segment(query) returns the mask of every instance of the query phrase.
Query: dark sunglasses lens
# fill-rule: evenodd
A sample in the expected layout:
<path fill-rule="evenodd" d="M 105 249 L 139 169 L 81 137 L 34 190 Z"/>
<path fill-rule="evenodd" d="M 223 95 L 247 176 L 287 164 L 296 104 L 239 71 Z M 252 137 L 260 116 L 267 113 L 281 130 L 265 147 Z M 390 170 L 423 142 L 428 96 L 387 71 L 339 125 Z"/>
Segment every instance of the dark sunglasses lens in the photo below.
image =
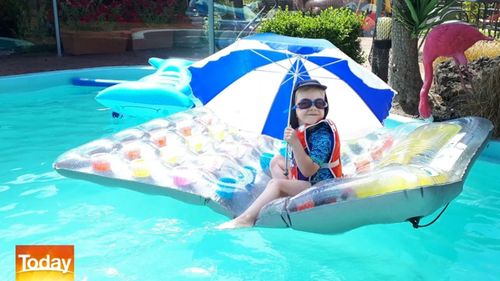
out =
<path fill-rule="evenodd" d="M 327 107 L 327 103 L 322 99 L 316 99 L 314 102 L 315 107 L 319 109 L 323 109 Z"/>
<path fill-rule="evenodd" d="M 302 109 L 306 109 L 311 107 L 313 103 L 311 100 L 307 99 L 304 99 L 300 101 L 297 105 L 298 108 Z"/>

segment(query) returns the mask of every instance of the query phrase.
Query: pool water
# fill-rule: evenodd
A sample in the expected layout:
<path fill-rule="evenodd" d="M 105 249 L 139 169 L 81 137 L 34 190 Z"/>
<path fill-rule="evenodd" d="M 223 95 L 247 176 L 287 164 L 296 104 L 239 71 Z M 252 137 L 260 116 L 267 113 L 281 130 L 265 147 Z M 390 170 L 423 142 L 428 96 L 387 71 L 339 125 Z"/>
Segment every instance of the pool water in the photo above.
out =
<path fill-rule="evenodd" d="M 26 78 L 20 77 L 7 81 L 0 79 L 0 219 L 0 280 L 15 280 L 15 245 L 71 244 L 75 246 L 75 280 L 271 280 L 430 280 L 498 280 L 500 273 L 500 151 L 489 149 L 488 154 L 479 158 L 468 177 L 463 192 L 453 201 L 440 219 L 430 227 L 414 230 L 409 223 L 365 226 L 339 235 L 320 235 L 285 229 L 269 229 L 261 228 L 227 231 L 217 231 L 212 228 L 228 219 L 206 207 L 190 205 L 167 197 L 149 195 L 122 188 L 108 187 L 84 181 L 61 177 L 52 168 L 52 162 L 63 152 L 90 141 L 140 123 L 138 119 L 112 120 L 110 112 L 94 101 L 96 88 L 76 87 L 39 75 Z M 34 87 L 30 81 L 52 82 L 52 86 Z"/>

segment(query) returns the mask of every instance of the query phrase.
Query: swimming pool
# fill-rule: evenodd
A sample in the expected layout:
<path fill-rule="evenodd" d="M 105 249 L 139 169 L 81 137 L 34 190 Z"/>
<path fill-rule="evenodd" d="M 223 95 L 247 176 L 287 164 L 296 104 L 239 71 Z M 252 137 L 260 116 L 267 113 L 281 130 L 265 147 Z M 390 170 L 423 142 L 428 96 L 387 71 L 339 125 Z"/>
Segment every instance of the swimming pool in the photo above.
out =
<path fill-rule="evenodd" d="M 490 145 L 475 164 L 466 182 L 462 193 L 435 224 L 427 228 L 415 230 L 409 224 L 371 225 L 339 235 L 321 235 L 281 229 L 253 229 L 230 231 L 216 231 L 212 227 L 228 219 L 206 207 L 189 205 L 167 197 L 147 195 L 126 189 L 106 187 L 88 182 L 61 177 L 52 168 L 52 162 L 64 151 L 103 136 L 140 123 L 142 120 L 112 120 L 109 112 L 94 101 L 95 89 L 70 86 L 68 82 L 70 77 L 109 78 L 134 79 L 148 74 L 153 70 L 145 68 L 105 68 L 0 78 L 0 217 L 0 280 L 14 280 L 14 258 L 16 245 L 45 244 L 75 244 L 75 280 L 270 280 L 436 280 L 496 280 L 499 275 L 500 245 L 500 148 L 497 142 Z"/>

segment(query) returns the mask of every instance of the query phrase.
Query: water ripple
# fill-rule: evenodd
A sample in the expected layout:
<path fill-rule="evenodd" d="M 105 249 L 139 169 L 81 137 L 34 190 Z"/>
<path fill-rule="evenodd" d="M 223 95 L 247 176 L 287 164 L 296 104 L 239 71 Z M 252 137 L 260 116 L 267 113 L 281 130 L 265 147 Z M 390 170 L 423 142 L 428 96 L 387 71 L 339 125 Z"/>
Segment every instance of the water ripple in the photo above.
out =
<path fill-rule="evenodd" d="M 152 228 L 153 233 L 156 234 L 176 235 L 182 231 L 183 229 L 179 225 L 179 220 L 175 219 L 171 219 L 161 218 L 162 219 L 158 219 L 154 226 Z"/>
<path fill-rule="evenodd" d="M 17 224 L 13 224 L 8 228 L 4 229 L 0 229 L 0 238 L 7 240 L 11 240 L 29 237 L 30 236 L 38 235 L 51 232 L 59 229 L 56 227 L 45 224 L 33 225 Z"/>
<path fill-rule="evenodd" d="M 48 210 L 29 210 L 31 211 L 26 211 L 17 213 L 7 216 L 4 217 L 6 218 L 14 218 L 26 216 L 33 215 L 40 215 L 48 213 Z"/>
<path fill-rule="evenodd" d="M 108 267 L 103 270 L 106 276 L 115 277 L 120 275 L 120 273 L 118 269 L 112 267 Z"/>
<path fill-rule="evenodd" d="M 12 203 L 7 205 L 6 205 L 2 207 L 0 207 L 0 212 L 8 211 L 14 209 L 17 205 L 17 203 Z"/>
<path fill-rule="evenodd" d="M 103 268 L 97 269 L 97 273 L 98 271 L 102 277 L 103 275 L 109 278 L 111 278 L 123 281 L 128 281 L 137 280 L 137 279 L 131 276 L 129 276 L 125 274 L 118 269 L 114 267 L 107 267 Z"/>
<path fill-rule="evenodd" d="M 38 194 L 34 197 L 41 199 L 44 198 L 48 198 L 57 195 L 58 191 L 59 191 L 57 187 L 54 185 L 50 185 L 48 186 L 47 186 L 35 189 L 30 189 L 25 191 L 20 194 L 20 196 L 26 196 L 34 194 Z"/>
<path fill-rule="evenodd" d="M 0 186 L 0 192 L 4 192 L 10 189 L 10 187 L 5 185 L 1 185 L 3 186 Z"/>
<path fill-rule="evenodd" d="M 70 222 L 79 221 L 85 221 L 92 222 L 97 221 L 103 218 L 110 217 L 114 211 L 114 207 L 110 206 L 102 205 L 92 205 L 84 203 L 82 204 L 76 205 L 71 208 L 65 209 L 58 212 L 59 222 L 61 224 L 65 224 Z"/>
<path fill-rule="evenodd" d="M 192 267 L 184 268 L 182 271 L 182 275 L 184 275 L 187 277 L 193 277 L 204 278 L 213 276 L 216 271 L 215 266 L 211 266 L 207 268 L 199 267 Z"/>
<path fill-rule="evenodd" d="M 63 178 L 63 177 L 56 172 L 55 171 L 51 171 L 41 174 L 36 174 L 30 173 L 22 175 L 17 177 L 16 180 L 8 182 L 8 183 L 13 184 L 17 184 L 17 185 L 36 182 L 38 183 L 43 182 L 48 182 Z"/>

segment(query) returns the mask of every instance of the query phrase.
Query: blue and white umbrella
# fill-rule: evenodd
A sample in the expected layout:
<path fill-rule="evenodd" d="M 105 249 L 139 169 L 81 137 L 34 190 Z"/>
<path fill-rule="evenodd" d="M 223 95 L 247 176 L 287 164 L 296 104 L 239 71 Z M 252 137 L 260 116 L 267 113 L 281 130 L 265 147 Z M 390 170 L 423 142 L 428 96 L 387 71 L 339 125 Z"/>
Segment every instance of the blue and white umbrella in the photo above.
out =
<path fill-rule="evenodd" d="M 190 66 L 189 69 L 192 75 L 191 85 L 194 95 L 226 122 L 243 130 L 265 134 L 278 138 L 282 138 L 284 128 L 287 126 L 290 103 L 293 86 L 300 80 L 316 79 L 326 86 L 330 109 L 328 117 L 335 122 L 343 139 L 354 138 L 382 126 L 381 123 L 388 115 L 395 92 L 375 75 L 355 62 L 327 40 L 295 38 L 267 33 L 249 36 L 237 41 L 226 48 Z"/>

